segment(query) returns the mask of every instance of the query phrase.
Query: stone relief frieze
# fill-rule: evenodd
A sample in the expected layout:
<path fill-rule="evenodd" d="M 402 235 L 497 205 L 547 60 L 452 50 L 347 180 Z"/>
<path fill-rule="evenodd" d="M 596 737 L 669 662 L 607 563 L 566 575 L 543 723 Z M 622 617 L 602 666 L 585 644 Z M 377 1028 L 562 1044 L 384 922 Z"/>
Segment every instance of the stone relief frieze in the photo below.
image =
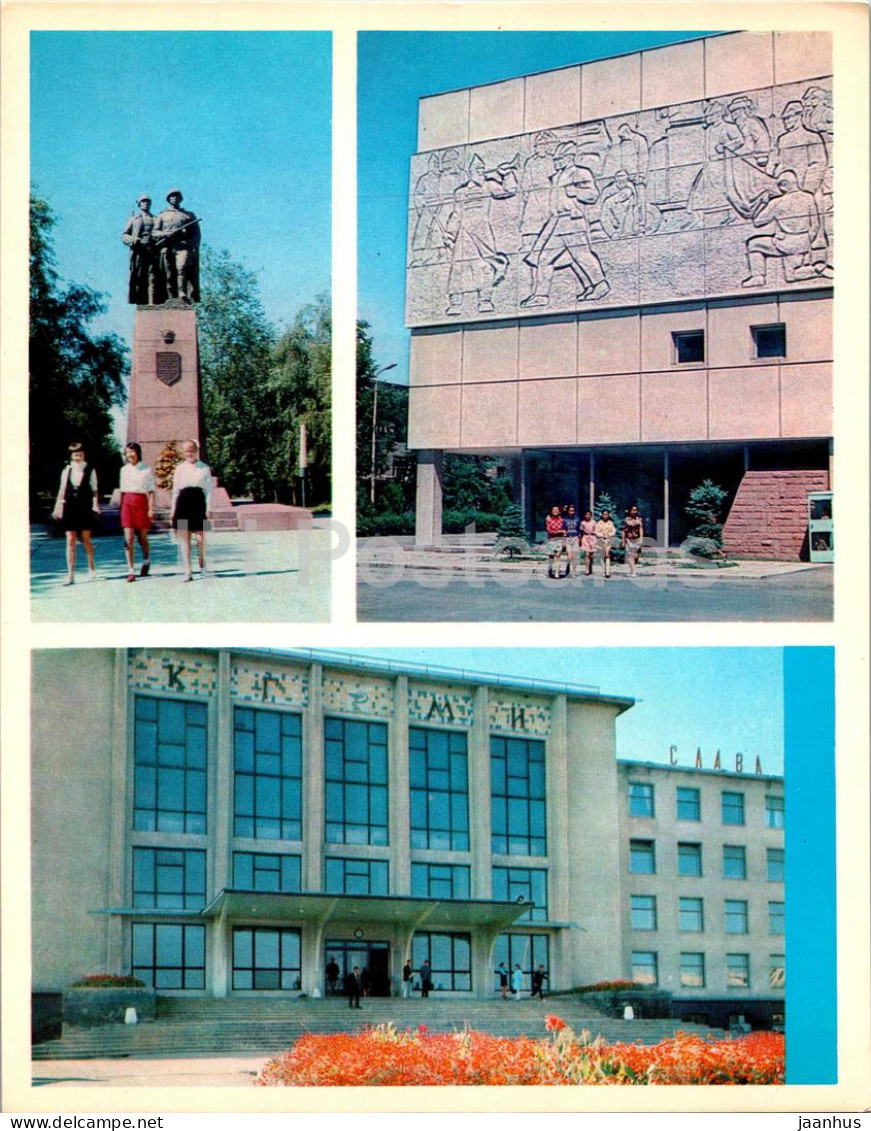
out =
<path fill-rule="evenodd" d="M 419 154 L 411 159 L 406 321 L 412 326 L 622 305 L 807 285 L 830 286 L 833 275 L 832 236 L 833 120 L 830 81 L 796 83 Z"/>

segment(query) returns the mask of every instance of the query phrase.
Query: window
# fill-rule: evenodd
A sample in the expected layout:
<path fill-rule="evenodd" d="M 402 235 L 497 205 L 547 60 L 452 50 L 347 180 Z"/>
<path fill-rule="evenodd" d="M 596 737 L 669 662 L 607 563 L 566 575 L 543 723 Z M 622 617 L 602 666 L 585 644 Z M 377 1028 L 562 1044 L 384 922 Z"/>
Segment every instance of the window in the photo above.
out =
<path fill-rule="evenodd" d="M 780 829 L 784 828 L 784 797 L 780 796 L 766 796 L 765 801 L 766 823 L 766 827 Z"/>
<path fill-rule="evenodd" d="M 206 883 L 205 876 L 206 852 L 197 850 L 133 848 L 133 907 L 185 909 L 201 909 L 205 906 Z"/>
<path fill-rule="evenodd" d="M 678 874 L 686 876 L 702 876 L 702 847 L 700 843 L 678 842 Z"/>
<path fill-rule="evenodd" d="M 656 896 L 647 895 L 630 895 L 630 904 L 631 927 L 635 930 L 648 930 L 655 931 L 657 927 Z"/>
<path fill-rule="evenodd" d="M 769 957 L 769 987 L 782 990 L 785 988 L 785 954 L 771 954 Z"/>
<path fill-rule="evenodd" d="M 353 895 L 388 895 L 388 861 L 347 858 L 327 857 L 326 862 L 326 892 Z"/>
<path fill-rule="evenodd" d="M 701 817 L 700 792 L 698 788 L 677 787 L 677 810 L 676 815 L 678 820 L 691 821 L 699 821 Z"/>
<path fill-rule="evenodd" d="M 723 878 L 746 880 L 746 851 L 745 846 L 723 845 Z"/>
<path fill-rule="evenodd" d="M 629 782 L 629 815 L 637 817 L 654 817 L 654 785 L 649 783 Z"/>
<path fill-rule="evenodd" d="M 548 917 L 547 898 L 547 871 L 539 869 L 493 867 L 492 872 L 492 898 L 497 900 L 516 901 L 520 896 L 529 902 L 534 902 L 535 906 L 520 916 L 516 922 L 533 921 L 546 921 Z"/>
<path fill-rule="evenodd" d="M 411 838 L 411 848 L 469 850 L 468 776 L 467 739 L 465 732 L 451 732 L 413 727 L 409 729 L 409 751 Z"/>
<path fill-rule="evenodd" d="M 472 989 L 471 957 L 471 934 L 450 932 L 416 932 L 412 941 L 412 963 L 415 971 L 419 971 L 424 960 L 428 958 L 431 968 L 431 978 L 435 990 L 468 991 Z"/>
<path fill-rule="evenodd" d="M 302 836 L 302 744 L 300 715 L 277 711 L 236 708 L 234 712 L 234 834 L 239 837 L 285 840 L 300 840 Z"/>
<path fill-rule="evenodd" d="M 783 849 L 775 848 L 766 848 L 767 881 L 772 882 L 784 882 L 784 866 L 785 858 Z"/>
<path fill-rule="evenodd" d="M 470 867 L 465 865 L 449 865 L 422 863 L 412 863 L 411 868 L 411 894 L 416 897 L 446 899 L 470 899 Z"/>
<path fill-rule="evenodd" d="M 744 825 L 745 821 L 744 810 L 744 793 L 723 791 L 721 796 L 722 816 L 722 824 L 727 825 Z"/>
<path fill-rule="evenodd" d="M 786 328 L 784 323 L 751 327 L 751 333 L 757 358 L 786 357 Z"/>
<path fill-rule="evenodd" d="M 726 980 L 727 988 L 735 988 L 748 989 L 750 985 L 750 962 L 748 954 L 726 953 Z"/>
<path fill-rule="evenodd" d="M 631 957 L 632 980 L 637 983 L 647 985 L 658 985 L 658 965 L 656 952 L 633 951 Z"/>
<path fill-rule="evenodd" d="M 301 857 L 293 855 L 261 854 L 242 852 L 234 852 L 233 857 L 233 885 L 236 889 L 248 891 L 279 892 L 298 892 L 302 890 L 301 879 Z"/>
<path fill-rule="evenodd" d="M 725 932 L 730 933 L 746 934 L 748 930 L 748 904 L 746 900 L 725 900 Z"/>
<path fill-rule="evenodd" d="M 705 353 L 704 330 L 696 330 L 694 331 L 676 332 L 672 333 L 675 361 L 680 364 L 704 362 Z"/>
<path fill-rule="evenodd" d="M 545 744 L 538 740 L 491 736 L 491 848 L 494 853 L 541 856 L 547 854 L 545 788 Z"/>
<path fill-rule="evenodd" d="M 387 724 L 325 718 L 326 840 L 331 843 L 388 845 Z"/>
<path fill-rule="evenodd" d="M 655 842 L 650 840 L 630 840 L 630 873 L 637 874 L 654 874 L 656 870 L 655 863 Z"/>
<path fill-rule="evenodd" d="M 299 929 L 248 928 L 233 928 L 233 965 L 232 984 L 234 990 L 298 990 L 301 986 L 301 950 Z"/>
<path fill-rule="evenodd" d="M 783 935 L 785 931 L 785 904 L 781 901 L 768 901 L 768 930 L 770 935 Z"/>
<path fill-rule="evenodd" d="M 493 964 L 494 970 L 500 962 L 504 962 L 509 972 L 513 972 L 515 965 L 520 965 L 525 977 L 525 988 L 530 989 L 531 973 L 541 965 L 549 972 L 549 940 L 547 935 L 532 933 L 506 933 L 498 936 L 494 947 Z M 498 989 L 498 978 L 494 987 Z"/>
<path fill-rule="evenodd" d="M 680 956 L 680 984 L 685 987 L 700 988 L 705 987 L 705 957 L 703 952 L 682 952 Z"/>
<path fill-rule="evenodd" d="M 207 786 L 207 715 L 205 705 L 183 701 L 136 696 L 134 710 L 134 828 L 138 830 L 198 834 L 206 834 Z"/>
<path fill-rule="evenodd" d="M 679 897 L 679 930 L 685 932 L 700 932 L 704 931 L 703 899 L 696 897 Z"/>
<path fill-rule="evenodd" d="M 132 929 L 132 974 L 156 990 L 185 989 L 205 989 L 205 927 L 200 925 L 134 923 Z"/>

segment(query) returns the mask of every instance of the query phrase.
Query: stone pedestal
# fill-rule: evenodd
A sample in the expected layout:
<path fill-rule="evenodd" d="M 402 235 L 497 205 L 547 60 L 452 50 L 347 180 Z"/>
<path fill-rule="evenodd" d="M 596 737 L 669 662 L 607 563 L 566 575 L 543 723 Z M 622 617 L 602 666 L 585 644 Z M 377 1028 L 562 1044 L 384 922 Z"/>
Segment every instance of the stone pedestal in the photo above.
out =
<path fill-rule="evenodd" d="M 196 313 L 194 308 L 175 300 L 161 306 L 139 306 L 135 312 L 133 350 L 127 425 L 127 441 L 141 444 L 144 462 L 153 468 L 164 447 L 171 441 L 182 442 L 190 438 L 203 445 L 201 385 L 199 375 Z"/>

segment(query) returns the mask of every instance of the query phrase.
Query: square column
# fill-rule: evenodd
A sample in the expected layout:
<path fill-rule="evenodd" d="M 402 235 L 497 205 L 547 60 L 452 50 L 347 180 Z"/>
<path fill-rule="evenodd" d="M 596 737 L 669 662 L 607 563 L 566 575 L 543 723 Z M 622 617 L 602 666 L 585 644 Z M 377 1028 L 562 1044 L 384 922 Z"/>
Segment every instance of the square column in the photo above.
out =
<path fill-rule="evenodd" d="M 408 734 L 408 677 L 400 674 L 394 683 L 394 706 L 389 735 L 389 779 L 391 783 L 389 820 L 390 860 L 390 890 L 392 894 L 407 895 L 411 893 L 410 870 L 410 812 Z"/>
<path fill-rule="evenodd" d="M 471 893 L 472 899 L 490 899 L 492 890 L 491 845 L 491 795 L 489 729 L 489 692 L 485 685 L 475 690 L 474 719 L 469 735 L 469 808 L 473 818 L 470 822 L 470 827 L 472 862 Z"/>
<path fill-rule="evenodd" d="M 309 701 L 303 716 L 303 769 L 304 791 L 303 820 L 303 850 L 302 871 L 304 891 L 321 891 L 323 887 L 322 879 L 325 806 L 324 775 L 323 703 L 323 669 L 320 663 L 312 663 L 309 670 Z"/>
<path fill-rule="evenodd" d="M 114 655 L 114 672 L 112 732 L 110 858 L 116 865 L 110 872 L 109 906 L 120 907 L 132 902 L 132 894 L 127 891 L 130 871 L 127 865 L 126 826 L 129 799 L 127 765 L 128 739 L 128 649 L 116 649 Z M 124 957 L 125 930 L 121 917 L 111 916 L 107 918 L 107 943 L 106 968 L 108 972 L 123 973 L 128 969 Z"/>
<path fill-rule="evenodd" d="M 442 452 L 433 450 L 422 450 L 418 452 L 417 463 L 416 514 L 415 545 L 421 547 L 441 545 L 442 536 Z"/>
<path fill-rule="evenodd" d="M 213 897 L 223 889 L 232 887 L 230 859 L 230 848 L 233 835 L 232 820 L 233 740 L 233 705 L 231 696 L 230 655 L 229 651 L 221 651 L 218 656 L 216 708 L 217 713 L 215 770 L 214 787 L 210 792 L 213 800 L 209 817 L 211 872 L 211 890 Z"/>

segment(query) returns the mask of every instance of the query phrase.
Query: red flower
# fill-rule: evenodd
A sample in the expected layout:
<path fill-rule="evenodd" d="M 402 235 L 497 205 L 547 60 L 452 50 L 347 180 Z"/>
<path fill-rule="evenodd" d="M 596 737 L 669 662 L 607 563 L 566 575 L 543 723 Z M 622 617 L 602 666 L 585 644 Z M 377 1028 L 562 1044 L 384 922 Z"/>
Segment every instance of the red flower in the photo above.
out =
<path fill-rule="evenodd" d="M 559 1017 L 553 1014 L 545 1016 L 545 1026 L 548 1031 L 558 1032 L 566 1028 L 566 1023 Z"/>
<path fill-rule="evenodd" d="M 418 1027 L 418 1032 L 421 1036 L 425 1035 L 428 1031 L 428 1027 L 421 1023 Z"/>

